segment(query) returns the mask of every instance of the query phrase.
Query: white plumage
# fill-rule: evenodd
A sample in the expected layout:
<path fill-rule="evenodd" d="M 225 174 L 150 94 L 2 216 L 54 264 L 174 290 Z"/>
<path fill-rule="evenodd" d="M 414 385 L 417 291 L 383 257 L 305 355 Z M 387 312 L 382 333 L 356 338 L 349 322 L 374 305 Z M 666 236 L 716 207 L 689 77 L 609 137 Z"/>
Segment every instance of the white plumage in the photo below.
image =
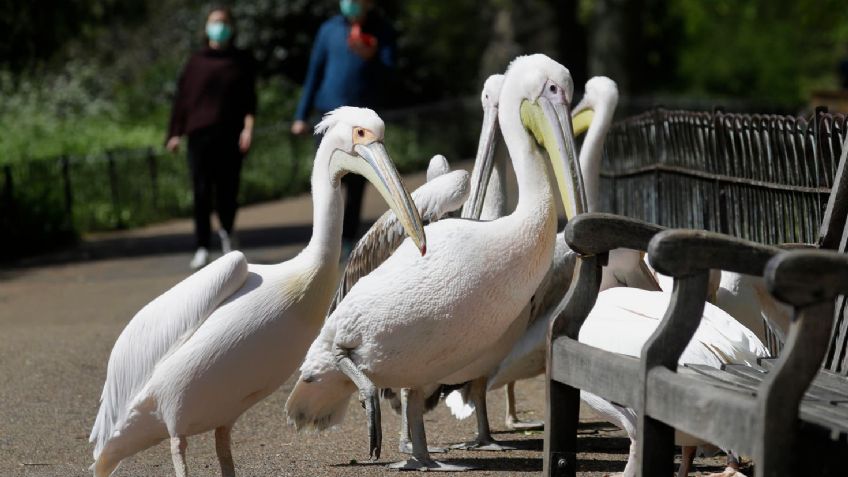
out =
<path fill-rule="evenodd" d="M 248 265 L 242 252 L 234 251 L 220 258 L 176 285 L 142 308 L 128 324 L 115 343 L 107 368 L 107 378 L 101 397 L 101 404 L 89 440 L 95 444 L 94 455 L 96 459 L 117 426 L 126 420 L 131 401 L 148 381 L 158 363 L 192 334 L 222 302 L 244 284 L 248 274 Z"/>
<path fill-rule="evenodd" d="M 574 255 L 560 236 L 557 243 L 552 266 L 534 297 L 529 326 L 507 355 L 489 375 L 488 390 L 496 389 L 520 379 L 528 379 L 544 372 L 547 330 L 556 307 L 563 298 L 570 284 L 575 263 Z M 610 78 L 600 76 L 589 79 L 586 84 L 584 97 L 574 109 L 576 133 L 586 127 L 586 136 L 580 151 L 579 159 L 587 196 L 587 207 L 590 212 L 598 211 L 600 199 L 599 194 L 600 167 L 605 137 L 611 125 L 618 100 L 617 86 Z M 650 272 L 641 261 L 640 254 L 631 250 L 619 249 L 610 253 L 608 266 L 603 269 L 601 290 L 613 287 L 626 286 L 652 290 L 659 289 Z M 507 388 L 507 426 L 533 428 L 535 423 L 522 424 L 517 420 L 514 410 L 513 393 Z"/>
<path fill-rule="evenodd" d="M 335 364 L 337 354 L 347 354 L 358 370 L 379 387 L 410 388 L 410 423 L 415 459 L 402 465 L 431 468 L 443 466 L 430 460 L 426 450 L 420 406 L 422 398 L 415 389 L 455 373 L 485 352 L 508 328 L 542 280 L 552 257 L 555 236 L 556 218 L 546 167 L 531 135 L 521 124 L 526 124 L 551 153 L 561 190 L 574 190 L 579 177 L 573 157 L 573 144 L 566 141 L 559 121 L 570 98 L 572 83 L 566 69 L 540 54 L 515 60 L 505 80 L 499 111 L 501 128 L 512 158 L 519 187 L 519 203 L 514 214 L 489 222 L 446 219 L 426 227 L 432 253 L 420 258 L 406 241 L 375 271 L 359 280 L 326 323 L 301 366 L 302 375 L 287 402 L 287 415 L 300 428 L 310 426 L 322 428 L 340 421 L 352 387 Z M 569 217 L 583 206 L 563 192 Z M 550 123 L 556 113 L 557 125 Z"/>
<path fill-rule="evenodd" d="M 318 331 L 335 287 L 341 239 L 341 197 L 338 178 L 347 171 L 355 171 L 370 179 L 404 221 L 412 236 L 424 248 L 423 226 L 415 213 L 410 215 L 411 201 L 382 147 L 383 123 L 373 111 L 355 108 L 342 108 L 326 116 L 316 129 L 325 133 L 314 164 L 312 178 L 314 209 L 313 235 L 307 247 L 294 259 L 275 265 L 248 265 L 240 252 L 232 252 L 184 280 L 142 309 L 123 330 L 110 356 L 100 407 L 90 439 L 95 443 L 93 471 L 97 477 L 109 476 L 123 459 L 170 437 L 176 476 L 186 476 L 185 453 L 187 436 L 216 429 L 216 447 L 224 476 L 234 475 L 229 439 L 230 428 L 243 412 L 278 388 L 297 366 Z"/>
<path fill-rule="evenodd" d="M 349 257 L 333 302 L 327 314 L 331 314 L 355 284 L 381 264 L 393 253 L 406 237 L 403 227 L 394 212 L 389 209 L 376 221 L 356 244 Z M 414 191 L 411 196 L 424 224 L 435 222 L 460 208 L 469 195 L 469 173 L 463 170 L 450 171 L 446 158 L 441 155 L 435 155 L 429 163 L 427 173 L 427 182 Z"/>
<path fill-rule="evenodd" d="M 600 293 L 595 306 L 580 331 L 579 341 L 607 351 L 635 357 L 639 357 L 644 344 L 659 324 L 671 301 L 671 293 L 641 290 L 632 288 L 613 288 Z M 702 320 L 695 334 L 681 356 L 679 363 L 705 365 L 718 368 L 723 364 L 756 364 L 757 357 L 768 357 L 768 351 L 755 334 L 719 308 L 706 302 Z M 636 476 L 635 448 L 636 436 L 636 415 L 632 410 L 614 405 L 592 394 L 583 392 L 581 396 L 593 409 L 611 422 L 625 430 L 631 440 L 631 451 L 623 476 L 628 477 Z M 707 443 L 679 433 L 676 439 L 679 445 L 691 446 Z M 684 462 L 683 469 L 689 466 L 690 462 Z"/>

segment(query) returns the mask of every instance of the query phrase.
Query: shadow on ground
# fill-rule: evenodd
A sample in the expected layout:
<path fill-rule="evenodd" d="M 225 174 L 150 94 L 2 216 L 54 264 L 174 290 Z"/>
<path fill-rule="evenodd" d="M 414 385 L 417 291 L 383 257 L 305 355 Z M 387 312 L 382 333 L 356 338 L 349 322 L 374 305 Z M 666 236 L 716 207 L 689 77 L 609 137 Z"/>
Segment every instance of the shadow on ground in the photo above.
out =
<path fill-rule="evenodd" d="M 193 233 L 171 233 L 148 236 L 122 236 L 84 241 L 67 249 L 39 256 L 29 257 L 7 264 L 11 268 L 26 268 L 40 266 L 59 265 L 77 262 L 181 253 L 191 253 L 195 246 Z M 312 231 L 312 224 L 301 224 L 284 226 L 243 229 L 238 231 L 240 246 L 245 249 L 306 244 L 311 237 Z M 221 247 L 213 233 L 213 250 Z M 362 230 L 367 230 L 372 225 L 371 221 L 362 224 Z"/>

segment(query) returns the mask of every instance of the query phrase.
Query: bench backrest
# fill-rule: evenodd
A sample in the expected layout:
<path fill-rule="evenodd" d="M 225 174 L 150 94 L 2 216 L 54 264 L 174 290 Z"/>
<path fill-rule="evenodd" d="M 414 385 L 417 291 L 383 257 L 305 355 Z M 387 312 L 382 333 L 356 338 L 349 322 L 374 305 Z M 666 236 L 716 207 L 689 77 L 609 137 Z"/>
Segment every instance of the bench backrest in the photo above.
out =
<path fill-rule="evenodd" d="M 846 168 L 848 117 L 819 108 L 809 119 L 791 116 L 684 111 L 657 109 L 617 122 L 610 130 L 606 143 L 601 176 L 601 209 L 675 228 L 694 228 L 716 231 L 767 244 L 812 243 L 825 248 L 847 250 L 848 234 L 843 238 L 848 212 L 848 172 Z M 840 299 L 830 352 L 825 365 L 829 369 L 848 376 L 848 313 L 844 300 Z"/>

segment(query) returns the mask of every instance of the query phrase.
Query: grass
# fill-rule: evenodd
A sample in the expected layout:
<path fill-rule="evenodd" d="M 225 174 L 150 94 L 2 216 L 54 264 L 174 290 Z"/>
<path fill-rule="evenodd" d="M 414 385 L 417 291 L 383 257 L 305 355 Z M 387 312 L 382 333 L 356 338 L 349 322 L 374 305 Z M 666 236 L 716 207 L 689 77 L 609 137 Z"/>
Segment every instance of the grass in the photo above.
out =
<path fill-rule="evenodd" d="M 191 215 L 192 195 L 185 152 L 174 155 L 156 147 L 127 149 L 111 149 L 104 153 L 89 155 L 68 155 L 7 162 L 0 166 L 0 227 L 9 232 L 0 236 L 0 259 L 7 260 L 66 246 L 86 232 L 130 228 L 170 218 Z M 425 167 L 431 156 L 438 153 L 454 160 L 473 156 L 479 129 L 479 111 L 464 102 L 455 102 L 438 107 L 391 113 L 386 130 L 386 145 L 400 172 L 407 172 Z M 314 150 L 313 137 L 292 137 L 283 122 L 257 129 L 253 148 L 243 164 L 239 203 L 247 204 L 282 198 L 308 191 Z"/>

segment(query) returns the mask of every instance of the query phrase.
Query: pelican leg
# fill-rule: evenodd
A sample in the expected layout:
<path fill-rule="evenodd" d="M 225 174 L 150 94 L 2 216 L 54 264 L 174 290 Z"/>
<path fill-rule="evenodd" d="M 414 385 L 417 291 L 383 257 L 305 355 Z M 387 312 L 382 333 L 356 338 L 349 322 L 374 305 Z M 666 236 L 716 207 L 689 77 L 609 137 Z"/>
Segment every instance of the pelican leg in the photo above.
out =
<path fill-rule="evenodd" d="M 471 470 L 471 467 L 448 464 L 432 460 L 428 452 L 423 418 L 425 397 L 421 391 L 416 389 L 402 389 L 402 397 L 407 402 L 405 410 L 411 436 L 413 456 L 407 460 L 391 464 L 387 467 L 392 469 L 401 470 L 459 471 Z"/>
<path fill-rule="evenodd" d="M 677 477 L 687 477 L 692 467 L 693 463 L 697 450 L 697 446 L 683 446 L 682 449 L 681 463 L 678 469 Z"/>
<path fill-rule="evenodd" d="M 526 430 L 542 430 L 544 427 L 544 422 L 540 420 L 522 421 L 518 418 L 516 411 L 514 387 L 515 385 L 515 381 L 508 383 L 505 387 L 505 397 L 507 406 L 506 408 L 505 425 L 507 429 L 519 431 Z"/>
<path fill-rule="evenodd" d="M 170 441 L 172 458 L 175 472 L 175 477 L 188 477 L 188 471 L 185 456 L 187 445 L 187 440 L 185 436 L 177 436 L 175 437 L 171 437 Z"/>
<path fill-rule="evenodd" d="M 451 446 L 451 448 L 467 450 L 496 451 L 515 450 L 515 447 L 503 445 L 497 442 L 491 435 L 488 419 L 486 403 L 486 389 L 487 379 L 484 377 L 472 381 L 469 393 L 471 399 L 475 407 L 475 414 L 477 422 L 477 434 L 475 440 Z"/>
<path fill-rule="evenodd" d="M 235 477 L 235 472 L 234 463 L 231 450 L 231 432 L 232 426 L 228 425 L 229 426 L 222 426 L 215 429 L 215 447 L 221 469 L 221 477 Z"/>
<path fill-rule="evenodd" d="M 409 429 L 407 417 L 407 410 L 408 404 L 407 393 L 402 391 L 400 396 L 401 404 L 401 422 L 399 444 L 399 452 L 407 454 L 413 454 L 413 449 L 409 434 Z M 430 446 L 428 444 L 428 453 L 446 453 L 447 449 L 442 447 Z"/>
<path fill-rule="evenodd" d="M 352 361 L 347 350 L 339 349 L 336 353 L 336 360 L 339 368 L 346 376 L 352 380 L 359 390 L 359 400 L 366 412 L 370 442 L 369 453 L 370 460 L 377 460 L 380 456 L 382 439 L 381 428 L 381 413 L 378 388 L 372 382 Z"/>

